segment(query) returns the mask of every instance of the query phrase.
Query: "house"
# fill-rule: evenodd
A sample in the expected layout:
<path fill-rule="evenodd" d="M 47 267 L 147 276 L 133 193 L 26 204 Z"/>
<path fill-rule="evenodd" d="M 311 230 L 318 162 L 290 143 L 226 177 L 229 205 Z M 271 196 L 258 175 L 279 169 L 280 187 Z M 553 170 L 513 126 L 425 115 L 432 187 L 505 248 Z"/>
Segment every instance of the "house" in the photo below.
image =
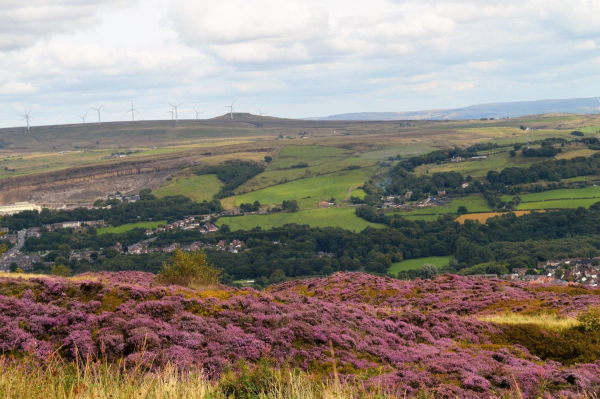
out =
<path fill-rule="evenodd" d="M 204 227 L 205 227 L 205 230 L 209 233 L 213 233 L 218 231 L 220 229 L 211 223 L 206 223 Z"/>
<path fill-rule="evenodd" d="M 456 156 L 451 159 L 451 162 L 461 162 L 465 159 L 459 156 Z"/>
<path fill-rule="evenodd" d="M 408 191 L 405 195 L 405 197 L 404 195 L 405 200 L 410 200 L 412 196 L 413 192 L 412 191 Z"/>
<path fill-rule="evenodd" d="M 143 245 L 138 243 L 136 244 L 134 244 L 128 247 L 128 253 L 134 255 L 138 255 L 142 253 Z"/>
<path fill-rule="evenodd" d="M 440 197 L 446 195 L 446 191 L 444 190 L 439 190 L 438 193 L 438 197 Z"/>
<path fill-rule="evenodd" d="M 149 237 L 155 234 L 154 231 L 150 230 L 146 230 L 145 233 L 145 235 Z"/>
<path fill-rule="evenodd" d="M 463 183 L 461 186 L 461 188 L 465 189 L 465 188 L 469 187 L 469 183 Z"/>
<path fill-rule="evenodd" d="M 511 270 L 518 275 L 518 277 L 522 277 L 526 275 L 526 274 L 529 269 L 525 268 L 515 268 Z"/>
<path fill-rule="evenodd" d="M 118 251 L 118 252 L 122 252 L 123 251 L 123 247 L 121 243 L 117 242 L 113 247 L 110 248 L 112 248 Z"/>
<path fill-rule="evenodd" d="M 179 249 L 180 244 L 179 243 L 175 243 L 167 247 L 162 250 L 165 253 L 169 253 L 174 252 L 178 247 Z"/>
<path fill-rule="evenodd" d="M 226 248 L 226 241 L 224 240 L 220 240 L 217 244 L 217 250 L 219 250 L 224 251 Z"/>

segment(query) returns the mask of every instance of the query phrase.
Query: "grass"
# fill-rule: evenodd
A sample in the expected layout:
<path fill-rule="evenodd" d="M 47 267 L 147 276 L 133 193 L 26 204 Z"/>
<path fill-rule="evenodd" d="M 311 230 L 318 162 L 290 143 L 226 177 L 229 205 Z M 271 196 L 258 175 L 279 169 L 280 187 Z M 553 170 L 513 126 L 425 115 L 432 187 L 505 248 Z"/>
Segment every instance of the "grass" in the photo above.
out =
<path fill-rule="evenodd" d="M 166 219 L 161 221 L 153 221 L 141 222 L 125 224 L 118 226 L 101 228 L 96 231 L 99 235 L 112 233 L 113 234 L 118 234 L 127 232 L 137 228 L 150 229 L 158 227 L 160 225 L 166 225 Z"/>
<path fill-rule="evenodd" d="M 213 199 L 213 195 L 220 191 L 223 184 L 217 177 L 216 175 L 203 175 L 201 176 L 189 176 L 177 178 L 166 182 L 159 188 L 153 191 L 156 196 L 161 198 L 166 196 L 177 195 L 184 195 L 197 202 L 210 201 Z"/>
<path fill-rule="evenodd" d="M 396 275 L 401 271 L 414 270 L 419 269 L 425 264 L 432 264 L 440 268 L 448 265 L 450 261 L 454 257 L 450 256 L 446 256 L 442 257 L 427 257 L 414 259 L 404 260 L 400 262 L 393 263 L 387 272 Z"/>
<path fill-rule="evenodd" d="M 486 212 L 484 213 L 477 213 L 460 215 L 456 220 L 458 222 L 462 224 L 467 220 L 473 220 L 481 222 L 479 223 L 484 223 L 491 218 L 496 216 L 500 216 L 509 212 Z M 531 211 L 514 211 L 516 216 L 520 216 L 531 213 Z"/>
<path fill-rule="evenodd" d="M 447 214 L 457 214 L 459 206 L 465 206 L 469 212 L 485 212 L 491 210 L 484 197 L 480 195 L 471 195 L 471 196 L 455 198 L 446 206 L 438 206 L 419 208 L 415 207 L 408 212 L 401 211 L 397 212 L 386 212 L 387 215 L 392 215 L 396 214 L 410 219 L 421 220 L 425 220 L 417 215 L 426 215 L 435 216 L 432 220 L 436 220 L 437 216 L 441 216 Z"/>
<path fill-rule="evenodd" d="M 282 148 L 278 156 L 274 159 L 269 167 L 270 170 L 285 169 L 290 168 L 299 163 L 307 163 L 311 167 L 328 163 L 330 163 L 335 160 L 348 157 L 353 154 L 350 151 L 334 147 L 324 146 L 307 146 L 289 145 Z"/>
<path fill-rule="evenodd" d="M 433 173 L 454 171 L 460 173 L 464 176 L 470 175 L 476 179 L 485 180 L 489 170 L 500 171 L 505 168 L 511 167 L 511 162 L 513 167 L 526 167 L 547 159 L 537 158 L 530 158 L 519 156 L 511 158 L 508 151 L 500 152 L 489 155 L 487 159 L 481 160 L 465 161 L 456 163 L 454 162 L 443 163 L 439 165 L 435 164 L 425 165 L 421 165 L 415 169 L 415 173 L 422 175 L 432 175 Z"/>
<path fill-rule="evenodd" d="M 552 190 L 535 193 L 524 194 L 520 195 L 522 201 L 517 208 L 519 210 L 547 209 L 560 209 L 567 208 L 588 207 L 595 203 L 600 201 L 600 187 L 592 186 L 590 187 Z M 513 196 L 503 196 L 502 199 L 506 201 L 511 200 Z"/>
<path fill-rule="evenodd" d="M 536 325 L 546 330 L 558 331 L 566 330 L 578 326 L 579 322 L 574 318 L 568 318 L 553 314 L 526 315 L 517 313 L 501 313 L 503 314 L 484 315 L 476 317 L 480 320 L 493 323 L 507 325 L 516 325 L 531 324 Z"/>
<path fill-rule="evenodd" d="M 286 224 L 293 223 L 315 227 L 339 227 L 347 230 L 356 231 L 361 231 L 367 227 L 384 228 L 385 226 L 378 224 L 368 222 L 355 215 L 355 209 L 351 207 L 336 207 L 332 208 L 316 209 L 295 212 L 290 214 L 289 212 L 264 215 L 251 215 L 232 217 L 226 217 L 220 218 L 217 222 L 218 227 L 227 223 L 232 230 L 249 230 L 255 227 L 260 227 L 263 229 L 268 229 L 276 227 L 280 227 Z"/>
<path fill-rule="evenodd" d="M 264 205 L 269 204 L 280 204 L 285 200 L 297 200 L 300 208 L 311 208 L 315 206 L 320 202 L 334 197 L 338 202 L 344 200 L 348 195 L 348 190 L 362 186 L 367 179 L 375 172 L 373 168 L 363 169 L 365 168 L 335 173 L 293 181 L 236 196 L 236 204 L 259 202 Z"/>

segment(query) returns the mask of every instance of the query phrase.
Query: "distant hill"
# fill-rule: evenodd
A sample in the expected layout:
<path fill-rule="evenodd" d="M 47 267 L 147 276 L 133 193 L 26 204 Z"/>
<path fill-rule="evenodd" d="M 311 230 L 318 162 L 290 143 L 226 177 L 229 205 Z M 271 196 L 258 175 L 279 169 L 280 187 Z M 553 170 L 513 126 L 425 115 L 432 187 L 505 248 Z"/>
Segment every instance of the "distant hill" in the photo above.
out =
<path fill-rule="evenodd" d="M 502 118 L 541 114 L 556 113 L 591 114 L 600 114 L 600 102 L 595 98 L 566 99 L 500 103 L 480 104 L 462 108 L 429 110 L 408 112 L 366 112 L 342 114 L 323 117 L 306 118 L 310 120 L 324 120 L 339 121 L 343 120 L 358 121 L 393 120 L 454 120 L 488 118 Z"/>

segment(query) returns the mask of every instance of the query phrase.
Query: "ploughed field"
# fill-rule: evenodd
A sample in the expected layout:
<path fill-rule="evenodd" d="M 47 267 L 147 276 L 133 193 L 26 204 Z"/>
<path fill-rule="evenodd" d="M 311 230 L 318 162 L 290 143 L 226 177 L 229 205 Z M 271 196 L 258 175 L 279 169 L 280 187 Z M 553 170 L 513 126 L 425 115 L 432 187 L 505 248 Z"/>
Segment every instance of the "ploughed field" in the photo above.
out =
<path fill-rule="evenodd" d="M 339 273 L 330 277 L 288 282 L 270 287 L 264 292 L 218 286 L 197 290 L 171 285 L 160 285 L 152 274 L 137 272 L 83 274 L 71 279 L 44 277 L 0 277 L 0 348 L 4 357 L 44 363 L 53 353 L 69 361 L 77 357 L 129 364 L 139 368 L 159 369 L 168 363 L 184 370 L 201 370 L 209 379 L 218 380 L 226 373 L 250 367 L 295 368 L 305 371 L 318 380 L 338 377 L 342 383 L 361 387 L 362 391 L 401 396 L 481 398 L 498 397 L 558 397 L 592 395 L 600 390 L 600 342 L 596 333 L 583 331 L 574 317 L 591 306 L 600 306 L 600 290 L 574 287 L 529 286 L 511 282 L 445 275 L 431 281 L 402 281 L 357 273 Z"/>

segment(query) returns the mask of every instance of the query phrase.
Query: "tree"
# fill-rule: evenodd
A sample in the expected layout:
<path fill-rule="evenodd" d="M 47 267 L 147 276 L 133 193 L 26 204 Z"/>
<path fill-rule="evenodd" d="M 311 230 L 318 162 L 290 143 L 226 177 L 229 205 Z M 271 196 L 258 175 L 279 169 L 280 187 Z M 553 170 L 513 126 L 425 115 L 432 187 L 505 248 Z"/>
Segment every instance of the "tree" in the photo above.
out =
<path fill-rule="evenodd" d="M 299 208 L 298 204 L 296 200 L 292 200 L 288 201 L 283 201 L 282 206 L 283 209 L 286 210 L 293 212 L 296 212 Z"/>
<path fill-rule="evenodd" d="M 71 275 L 72 274 L 72 270 L 67 266 L 62 264 L 55 264 L 51 266 L 51 273 L 54 275 L 62 277 L 67 277 Z"/>
<path fill-rule="evenodd" d="M 228 224 L 224 224 L 220 226 L 220 229 L 221 233 L 225 234 L 230 232 L 231 230 L 229 225 Z"/>
<path fill-rule="evenodd" d="M 460 215 L 468 213 L 468 209 L 464 206 L 459 206 L 457 210 L 457 213 Z"/>
<path fill-rule="evenodd" d="M 165 284 L 171 284 L 185 286 L 209 286 L 219 284 L 220 279 L 223 271 L 215 267 L 207 261 L 204 251 L 199 251 L 187 253 L 177 249 L 174 253 L 170 262 L 163 263 L 161 270 L 157 277 L 158 281 Z"/>
<path fill-rule="evenodd" d="M 436 266 L 431 264 L 423 264 L 420 270 L 422 278 L 430 279 L 434 277 L 438 274 L 438 270 Z"/>
<path fill-rule="evenodd" d="M 582 312 L 577 316 L 577 320 L 578 320 L 582 329 L 586 332 L 596 332 L 596 333 L 600 332 L 600 308 L 596 307 L 590 307 L 586 310 Z"/>
<path fill-rule="evenodd" d="M 509 153 L 510 157 L 516 157 L 516 151 L 514 150 L 510 150 Z"/>
<path fill-rule="evenodd" d="M 270 163 L 273 159 L 272 157 L 267 155 L 267 156 L 264 157 L 265 162 Z"/>

